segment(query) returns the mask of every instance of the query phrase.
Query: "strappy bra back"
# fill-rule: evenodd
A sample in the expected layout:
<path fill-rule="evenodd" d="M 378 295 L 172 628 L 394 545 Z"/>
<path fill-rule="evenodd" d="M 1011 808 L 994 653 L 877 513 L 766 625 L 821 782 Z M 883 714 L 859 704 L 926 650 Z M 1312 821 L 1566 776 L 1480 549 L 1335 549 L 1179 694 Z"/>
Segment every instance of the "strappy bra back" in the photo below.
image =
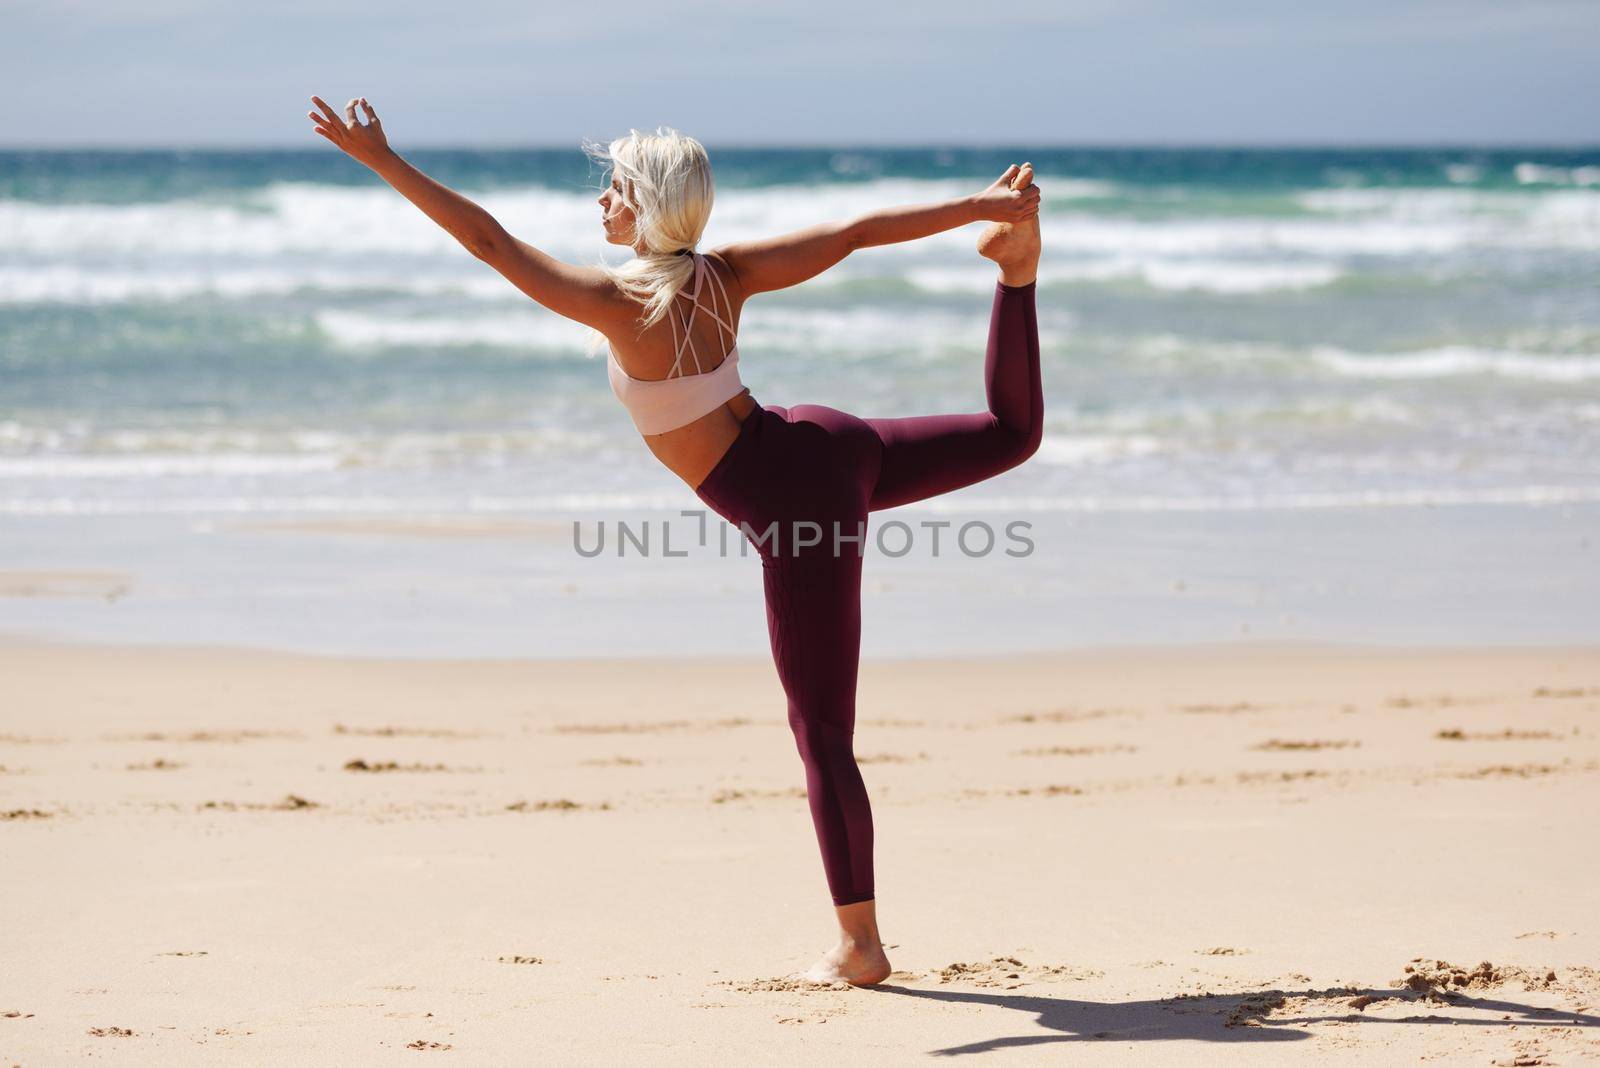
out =
<path fill-rule="evenodd" d="M 701 254 L 691 252 L 694 262 L 692 290 L 676 294 L 690 301 L 693 308 L 686 317 L 678 306 L 670 307 L 666 316 L 673 330 L 675 358 L 666 378 L 658 380 L 635 379 L 624 372 L 616 358 L 615 350 L 608 346 L 608 374 L 613 392 L 627 409 L 640 434 L 660 434 L 687 425 L 724 404 L 745 390 L 739 376 L 736 333 L 731 323 L 732 308 L 723 283 Z M 706 312 L 719 326 L 719 339 L 725 334 L 730 344 L 722 361 L 708 371 L 699 356 L 690 333 L 699 312 Z M 726 318 L 716 312 L 716 296 L 712 295 L 710 309 L 700 303 L 701 290 L 720 295 Z M 683 364 L 686 350 L 695 369 L 691 374 Z M 712 287 L 704 286 L 707 275 L 711 278 Z"/>

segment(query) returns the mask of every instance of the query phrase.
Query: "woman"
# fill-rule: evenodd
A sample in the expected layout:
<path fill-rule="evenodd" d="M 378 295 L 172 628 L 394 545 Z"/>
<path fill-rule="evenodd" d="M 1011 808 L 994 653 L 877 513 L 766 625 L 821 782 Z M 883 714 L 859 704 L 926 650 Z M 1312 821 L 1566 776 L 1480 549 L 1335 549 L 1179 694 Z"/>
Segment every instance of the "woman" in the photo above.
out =
<path fill-rule="evenodd" d="M 538 303 L 594 329 L 610 342 L 610 381 L 651 451 L 711 508 L 737 526 L 761 554 L 771 647 L 806 776 L 808 797 L 840 930 L 839 943 L 805 974 L 818 982 L 880 983 L 890 972 L 875 918 L 870 805 L 852 751 L 860 629 L 860 579 L 867 513 L 913 502 L 985 479 L 1019 464 L 1038 449 L 1043 417 L 1034 293 L 1039 247 L 1039 194 L 1028 165 L 1011 167 L 985 191 L 946 202 L 890 209 L 769 239 L 725 245 L 702 255 L 696 249 L 712 207 L 713 185 L 707 156 L 701 144 L 670 129 L 618 139 L 597 153 L 610 165 L 609 185 L 598 199 L 607 242 L 631 247 L 637 256 L 621 267 L 568 265 L 515 238 L 482 208 L 417 171 L 390 149 L 375 111 L 363 97 L 349 101 L 342 116 L 316 96 L 315 131 L 376 172 L 467 248 Z M 820 405 L 760 405 L 739 382 L 734 338 L 745 299 L 801 283 L 838 263 L 855 249 L 908 241 L 981 220 L 994 222 L 979 239 L 979 252 L 999 264 L 985 364 L 987 412 L 868 420 Z"/>

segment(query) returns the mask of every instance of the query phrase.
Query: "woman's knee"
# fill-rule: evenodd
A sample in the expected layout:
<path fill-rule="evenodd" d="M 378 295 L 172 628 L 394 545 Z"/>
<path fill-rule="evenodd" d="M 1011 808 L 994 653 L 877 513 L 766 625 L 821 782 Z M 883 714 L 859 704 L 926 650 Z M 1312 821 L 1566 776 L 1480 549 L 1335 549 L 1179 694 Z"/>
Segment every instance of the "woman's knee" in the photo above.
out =
<path fill-rule="evenodd" d="M 791 710 L 789 721 L 802 762 L 830 765 L 846 760 L 853 762 L 853 728 L 842 723 L 826 721 L 821 714 L 802 710 Z"/>
<path fill-rule="evenodd" d="M 1018 447 L 1018 463 L 1025 461 L 1037 453 L 1042 443 L 1043 431 L 1043 421 L 1042 416 L 1031 420 L 1029 425 L 1022 434 L 1020 443 Z"/>
<path fill-rule="evenodd" d="M 1036 416 L 1026 423 L 1021 425 L 996 419 L 997 430 L 1005 439 L 1004 455 L 1008 468 L 1018 466 L 1037 453 L 1042 443 L 1043 431 L 1043 417 Z"/>

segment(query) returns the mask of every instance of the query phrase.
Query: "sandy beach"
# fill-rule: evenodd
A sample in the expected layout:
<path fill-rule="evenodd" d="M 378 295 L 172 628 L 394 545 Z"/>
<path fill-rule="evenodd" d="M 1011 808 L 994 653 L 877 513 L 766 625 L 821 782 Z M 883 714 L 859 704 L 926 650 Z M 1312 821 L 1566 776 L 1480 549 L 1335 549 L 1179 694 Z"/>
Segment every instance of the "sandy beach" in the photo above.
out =
<path fill-rule="evenodd" d="M 872 660 L 863 665 L 857 746 L 875 805 L 880 913 L 896 974 L 879 990 L 805 988 L 783 978 L 826 948 L 831 917 L 775 674 L 763 658 L 452 661 L 346 658 L 215 648 L 40 644 L 15 638 L 0 646 L 0 883 L 9 916 L 0 937 L 0 1058 L 23 1066 L 95 1057 L 147 1063 L 381 1063 L 418 1055 L 465 1063 L 921 1063 L 934 1056 L 975 1055 L 980 1063 L 1188 1064 L 1325 1063 L 1567 1064 L 1600 1058 L 1600 850 L 1592 830 L 1600 788 L 1600 648 L 1406 648 L 1278 644 L 1086 649 L 1018 657 Z"/>

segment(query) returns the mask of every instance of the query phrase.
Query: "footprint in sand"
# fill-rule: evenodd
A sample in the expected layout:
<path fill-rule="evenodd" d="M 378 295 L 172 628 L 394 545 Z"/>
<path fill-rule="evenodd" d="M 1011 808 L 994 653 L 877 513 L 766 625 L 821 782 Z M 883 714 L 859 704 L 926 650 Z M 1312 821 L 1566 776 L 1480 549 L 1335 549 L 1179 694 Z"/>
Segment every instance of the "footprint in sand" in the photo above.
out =
<path fill-rule="evenodd" d="M 1295 771 L 1253 771 L 1239 772 L 1236 776 L 1236 781 L 1242 784 L 1253 783 L 1274 783 L 1326 778 L 1332 777 L 1332 772 L 1316 769 L 1306 769 Z"/>
<path fill-rule="evenodd" d="M 219 801 L 205 801 L 197 807 L 203 811 L 298 811 L 319 808 L 319 804 L 297 795 L 290 794 L 280 801 L 270 803 Z"/>
<path fill-rule="evenodd" d="M 1554 732 L 1539 730 L 1520 730 L 1509 728 L 1496 732 L 1470 732 L 1456 728 L 1438 730 L 1434 736 L 1438 740 L 1461 741 L 1541 740 L 1558 740 L 1565 737 Z"/>
<path fill-rule="evenodd" d="M 929 978 L 937 978 L 941 985 L 956 982 L 982 987 L 999 987 L 1014 989 L 1037 982 L 1079 981 L 1104 977 L 1100 970 L 1060 965 L 1028 965 L 1015 956 L 1004 956 L 981 962 L 956 962 L 930 973 Z"/>
<path fill-rule="evenodd" d="M 1554 774 L 1576 769 L 1570 762 L 1565 762 L 1561 765 L 1539 764 L 1535 763 L 1516 765 L 1501 765 L 1487 766 L 1459 773 L 1452 777 L 1464 779 L 1519 778 L 1531 778 Z"/>
<path fill-rule="evenodd" d="M 347 761 L 343 766 L 343 770 L 352 772 L 373 773 L 398 772 L 411 773 L 464 772 L 481 772 L 482 768 L 452 768 L 442 764 L 433 764 L 413 763 L 403 765 L 395 761 L 379 762 L 371 762 L 358 758 Z"/>
<path fill-rule="evenodd" d="M 19 808 L 0 812 L 0 821 L 38 820 L 51 818 L 52 814 L 43 810 Z"/>
<path fill-rule="evenodd" d="M 597 804 L 584 804 L 565 799 L 533 801 L 518 801 L 507 805 L 505 810 L 518 813 L 552 811 L 568 812 L 583 810 L 608 811 L 612 808 L 609 802 L 601 802 Z"/>

